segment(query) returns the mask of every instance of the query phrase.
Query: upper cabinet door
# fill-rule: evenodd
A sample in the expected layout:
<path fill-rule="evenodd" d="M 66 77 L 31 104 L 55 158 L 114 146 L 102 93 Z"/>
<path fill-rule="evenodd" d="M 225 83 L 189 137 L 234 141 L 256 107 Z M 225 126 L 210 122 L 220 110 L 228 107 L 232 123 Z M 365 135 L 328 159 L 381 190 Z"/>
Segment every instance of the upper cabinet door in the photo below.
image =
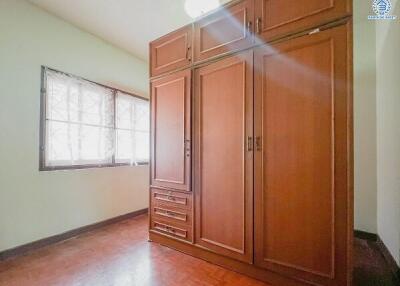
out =
<path fill-rule="evenodd" d="M 200 68 L 195 71 L 195 118 L 194 122 L 195 150 L 195 180 L 194 184 L 196 200 L 195 211 L 196 215 L 195 226 L 196 243 L 216 253 L 249 263 L 252 263 L 253 219 L 253 76 L 253 55 L 252 50 L 239 55 L 222 60 Z"/>
<path fill-rule="evenodd" d="M 151 160 L 151 186 L 163 187 L 186 191 L 190 191 L 190 150 L 191 146 L 190 137 L 190 112 L 191 70 L 185 70 L 162 78 L 151 82 L 151 139 L 152 137 L 151 148 L 152 153 Z"/>
<path fill-rule="evenodd" d="M 256 26 L 256 33 L 264 40 L 269 40 L 280 37 L 324 24 L 351 14 L 352 8 L 352 0 L 263 0 L 255 0 Z"/>
<path fill-rule="evenodd" d="M 345 286 L 349 284 L 352 266 L 350 261 L 353 229 L 352 172 L 352 116 L 351 73 L 351 43 L 347 42 L 351 25 L 344 25 L 314 34 L 288 40 L 274 45 L 262 46 L 255 50 L 255 131 L 256 141 L 255 166 L 255 262 L 258 266 L 274 272 L 308 282 L 313 285 Z"/>
<path fill-rule="evenodd" d="M 151 76 L 153 77 L 164 73 L 170 71 L 190 65 L 192 57 L 191 45 L 192 25 L 189 25 L 171 33 L 150 43 L 150 54 Z"/>
<path fill-rule="evenodd" d="M 246 0 L 234 5 L 223 8 L 207 16 L 206 16 L 195 22 L 194 53 L 196 62 L 202 61 L 211 57 L 230 52 L 244 49 L 251 46 L 253 42 L 253 35 L 254 5 L 253 0 Z"/>

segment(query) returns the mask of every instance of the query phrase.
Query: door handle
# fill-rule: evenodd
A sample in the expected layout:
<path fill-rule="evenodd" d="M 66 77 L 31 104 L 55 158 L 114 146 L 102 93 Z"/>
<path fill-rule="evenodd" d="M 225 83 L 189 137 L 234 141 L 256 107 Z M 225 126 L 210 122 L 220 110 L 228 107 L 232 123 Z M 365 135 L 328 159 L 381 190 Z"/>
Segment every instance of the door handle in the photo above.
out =
<path fill-rule="evenodd" d="M 253 137 L 249 136 L 247 138 L 247 151 L 253 151 Z"/>
<path fill-rule="evenodd" d="M 261 141 L 261 137 L 259 136 L 257 136 L 255 140 L 256 150 L 256 151 L 260 151 L 262 150 Z"/>
<path fill-rule="evenodd" d="M 190 51 L 191 53 L 191 48 L 189 45 L 186 50 L 186 59 L 189 61 L 191 61 L 191 56 Z"/>
<path fill-rule="evenodd" d="M 247 28 L 246 26 L 248 34 L 251 35 L 252 33 L 252 22 L 250 21 L 247 22 Z"/>
<path fill-rule="evenodd" d="M 256 21 L 256 33 L 259 34 L 261 33 L 261 18 L 257 18 Z"/>
<path fill-rule="evenodd" d="M 190 140 L 186 139 L 185 141 L 184 139 L 184 151 L 187 157 L 189 157 L 191 152 L 191 147 Z"/>

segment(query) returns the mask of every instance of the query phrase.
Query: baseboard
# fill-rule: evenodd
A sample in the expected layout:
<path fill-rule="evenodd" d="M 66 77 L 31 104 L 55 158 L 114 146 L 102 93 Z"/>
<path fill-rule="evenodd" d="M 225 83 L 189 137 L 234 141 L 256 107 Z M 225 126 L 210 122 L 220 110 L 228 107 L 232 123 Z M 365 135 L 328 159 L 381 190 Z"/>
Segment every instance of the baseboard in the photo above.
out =
<path fill-rule="evenodd" d="M 359 230 L 355 230 L 354 233 L 354 237 L 365 240 L 376 242 L 378 241 L 378 235 L 374 233 L 367 232 Z"/>
<path fill-rule="evenodd" d="M 9 258 L 23 255 L 31 251 L 50 245 L 72 238 L 79 235 L 96 229 L 101 227 L 119 222 L 128 219 L 147 213 L 148 209 L 146 208 L 126 214 L 122 215 L 109 219 L 96 223 L 85 226 L 62 233 L 26 244 L 10 249 L 0 252 L 0 261 L 2 261 Z"/>
<path fill-rule="evenodd" d="M 394 278 L 396 282 L 400 285 L 400 268 L 397 264 L 395 260 L 386 246 L 379 236 L 379 235 L 373 233 L 357 230 L 354 231 L 354 236 L 357 238 L 370 241 L 375 242 L 379 249 L 392 273 Z"/>

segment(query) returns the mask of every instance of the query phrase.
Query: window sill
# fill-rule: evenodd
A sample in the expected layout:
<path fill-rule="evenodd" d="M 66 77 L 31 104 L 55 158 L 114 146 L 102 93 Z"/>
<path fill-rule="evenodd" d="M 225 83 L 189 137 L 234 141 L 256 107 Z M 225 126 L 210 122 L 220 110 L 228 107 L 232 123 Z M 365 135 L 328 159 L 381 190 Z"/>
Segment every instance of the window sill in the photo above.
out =
<path fill-rule="evenodd" d="M 140 162 L 136 164 L 123 163 L 109 164 L 98 164 L 82 165 L 62 166 L 52 166 L 54 167 L 46 166 L 41 166 L 39 167 L 39 171 L 49 171 L 70 170 L 81 170 L 86 169 L 105 168 L 126 167 L 133 167 L 149 165 L 149 162 Z"/>

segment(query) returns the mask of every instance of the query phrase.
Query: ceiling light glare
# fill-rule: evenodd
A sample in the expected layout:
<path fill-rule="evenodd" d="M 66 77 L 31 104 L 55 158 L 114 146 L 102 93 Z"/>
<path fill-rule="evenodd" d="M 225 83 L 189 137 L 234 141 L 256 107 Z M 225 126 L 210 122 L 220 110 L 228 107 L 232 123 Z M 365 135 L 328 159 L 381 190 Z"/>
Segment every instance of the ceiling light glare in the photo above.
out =
<path fill-rule="evenodd" d="M 188 15 L 192 18 L 196 18 L 202 15 L 203 14 L 208 12 L 220 6 L 219 0 L 186 0 L 185 3 L 185 10 Z"/>

